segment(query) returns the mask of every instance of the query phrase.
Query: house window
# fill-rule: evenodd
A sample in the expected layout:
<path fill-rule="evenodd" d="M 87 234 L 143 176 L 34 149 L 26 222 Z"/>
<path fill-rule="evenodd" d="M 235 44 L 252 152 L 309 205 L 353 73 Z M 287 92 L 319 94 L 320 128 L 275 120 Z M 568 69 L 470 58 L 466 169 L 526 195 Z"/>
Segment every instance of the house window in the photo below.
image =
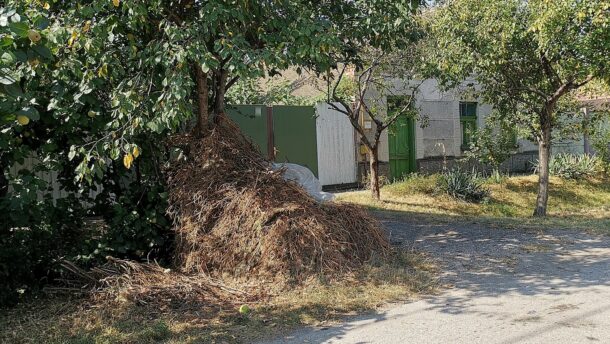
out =
<path fill-rule="evenodd" d="M 460 119 L 462 138 L 462 146 L 461 144 L 462 151 L 468 150 L 470 146 L 472 140 L 472 136 L 473 132 L 477 129 L 477 102 L 460 102 Z"/>

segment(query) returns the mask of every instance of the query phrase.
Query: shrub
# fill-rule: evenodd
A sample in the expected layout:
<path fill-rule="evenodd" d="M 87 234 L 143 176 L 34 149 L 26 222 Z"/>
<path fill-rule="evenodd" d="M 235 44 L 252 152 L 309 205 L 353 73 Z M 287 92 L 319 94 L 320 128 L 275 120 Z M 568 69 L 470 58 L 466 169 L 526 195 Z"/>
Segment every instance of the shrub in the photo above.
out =
<path fill-rule="evenodd" d="M 483 177 L 477 172 L 475 170 L 469 171 L 457 168 L 440 174 L 437 180 L 437 190 L 450 196 L 468 202 L 479 203 L 487 199 L 491 192 L 484 186 Z"/>
<path fill-rule="evenodd" d="M 9 197 L 0 197 L 0 307 L 15 304 L 23 297 L 38 289 L 58 275 L 56 262 L 60 258 L 74 255 L 82 242 L 83 212 L 80 201 L 73 196 L 53 202 L 49 197 L 42 197 L 37 194 L 46 186 L 43 181 L 29 173 L 11 183 L 12 191 Z"/>
<path fill-rule="evenodd" d="M 487 178 L 487 182 L 489 183 L 496 184 L 500 184 L 507 180 L 508 177 L 509 179 L 509 174 L 504 174 L 498 169 L 493 169 Z"/>
<path fill-rule="evenodd" d="M 549 163 L 549 174 L 567 179 L 581 179 L 597 175 L 603 171 L 603 164 L 601 159 L 596 156 L 571 154 L 567 153 L 562 153 L 551 156 Z M 539 162 L 537 161 L 534 169 L 536 173 L 539 171 Z"/>
<path fill-rule="evenodd" d="M 106 227 L 101 236 L 91 241 L 95 246 L 86 251 L 87 256 L 78 257 L 84 261 L 93 260 L 104 261 L 106 256 L 110 255 L 114 257 L 134 259 L 152 258 L 163 262 L 169 257 L 172 244 L 172 233 L 170 229 L 171 223 L 165 214 L 167 207 L 167 194 L 164 189 L 163 185 L 139 185 L 135 182 L 129 184 L 124 193 L 118 197 L 116 202 L 104 202 L 99 205 L 107 204 L 105 210 L 99 210 L 100 206 L 97 207 L 98 213 L 103 217 Z"/>
<path fill-rule="evenodd" d="M 492 113 L 486 120 L 485 126 L 470 133 L 472 137 L 468 150 L 465 151 L 465 156 L 475 160 L 485 165 L 491 166 L 494 170 L 498 170 L 501 164 L 517 152 L 518 147 L 517 140 L 517 133 L 513 125 L 505 119 L 498 118 L 496 113 Z"/>

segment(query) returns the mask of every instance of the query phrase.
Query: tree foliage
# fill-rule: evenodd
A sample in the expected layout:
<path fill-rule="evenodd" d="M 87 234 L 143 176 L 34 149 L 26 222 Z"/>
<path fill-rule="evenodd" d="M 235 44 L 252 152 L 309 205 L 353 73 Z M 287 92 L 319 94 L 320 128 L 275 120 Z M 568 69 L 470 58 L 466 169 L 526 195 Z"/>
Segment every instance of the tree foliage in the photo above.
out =
<path fill-rule="evenodd" d="M 499 173 L 499 169 L 501 164 L 510 158 L 510 156 L 517 152 L 518 147 L 517 142 L 517 132 L 510 122 L 505 119 L 497 119 L 493 113 L 490 117 L 486 118 L 486 122 L 484 127 L 475 130 L 472 134 L 472 138 L 469 148 L 465 153 L 467 157 L 475 159 L 481 163 L 492 166 L 494 173 Z"/>
<path fill-rule="evenodd" d="M 359 35 L 340 36 L 337 31 L 357 21 L 380 18 L 374 11 L 383 11 L 382 2 L 371 2 L 372 7 L 363 6 L 366 2 L 299 0 L 262 1 L 246 0 L 224 1 L 168 0 L 68 0 L 62 1 L 6 0 L 0 11 L 0 187 L 2 257 L 0 271 L 9 283 L 3 290 L 14 296 L 19 284 L 31 285 L 50 272 L 56 257 L 67 257 L 90 261 L 109 255 L 133 257 L 160 257 L 171 248 L 170 221 L 166 216 L 166 193 L 162 167 L 189 153 L 168 143 L 167 137 L 181 131 L 199 135 L 224 112 L 226 92 L 240 80 L 273 75 L 291 66 L 327 71 L 336 65 L 329 57 L 331 51 L 349 56 L 348 48 L 358 46 Z M 89 216 L 101 216 L 106 227 L 77 239 L 73 246 L 68 239 L 74 229 L 82 228 L 83 222 Z M 52 199 L 48 184 L 34 172 L 53 173 L 66 197 L 56 201 Z M 16 268 L 33 272 L 21 277 L 9 267 L 14 256 L 21 255 L 33 261 Z M 35 166 L 18 169 L 33 157 Z"/>
<path fill-rule="evenodd" d="M 482 86 L 481 97 L 512 122 L 528 130 L 531 137 L 539 143 L 541 155 L 540 186 L 536 215 L 545 215 L 548 195 L 548 159 L 553 129 L 560 126 L 559 115 L 570 115 L 574 113 L 573 109 L 565 108 L 566 98 L 575 90 L 595 79 L 610 82 L 608 59 L 610 55 L 610 3 L 605 0 L 582 1 L 578 0 L 530 1 L 509 0 L 486 2 L 471 0 L 451 0 L 429 15 L 429 28 L 434 38 L 429 55 L 429 74 L 438 77 L 444 85 L 451 86 L 472 75 Z"/>

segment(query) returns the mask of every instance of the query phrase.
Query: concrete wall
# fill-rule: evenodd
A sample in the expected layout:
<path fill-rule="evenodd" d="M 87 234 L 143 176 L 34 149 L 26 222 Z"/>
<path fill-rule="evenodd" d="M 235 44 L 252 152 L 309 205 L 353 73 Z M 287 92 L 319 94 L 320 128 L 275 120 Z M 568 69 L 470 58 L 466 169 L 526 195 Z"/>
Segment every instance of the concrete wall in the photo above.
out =
<path fill-rule="evenodd" d="M 469 95 L 468 89 L 478 90 L 480 87 L 472 80 L 466 80 L 456 90 L 442 91 L 436 80 L 430 79 L 422 81 L 407 81 L 395 79 L 391 80 L 392 86 L 391 93 L 395 95 L 409 95 L 413 86 L 421 82 L 416 98 L 416 104 L 420 117 L 417 122 L 416 131 L 416 158 L 418 162 L 418 170 L 425 172 L 439 171 L 445 163 L 450 167 L 454 160 L 464 155 L 461 148 L 462 138 L 462 132 L 460 120 L 459 105 L 461 101 L 474 101 L 478 102 L 477 113 L 477 127 L 481 128 L 485 126 L 486 118 L 492 113 L 492 105 L 484 104 L 481 100 Z M 536 160 L 538 147 L 536 143 L 523 139 L 518 139 L 518 153 L 503 164 L 502 168 L 507 171 L 524 172 L 531 170 L 532 162 Z M 584 140 L 568 140 L 555 143 L 553 147 L 553 153 L 566 152 L 580 154 L 584 153 Z M 381 138 L 387 141 L 387 134 Z M 382 158 L 387 159 L 387 155 Z"/>
<path fill-rule="evenodd" d="M 418 169 L 424 172 L 431 172 L 442 169 L 443 161 L 453 161 L 463 156 L 461 148 L 462 138 L 462 133 L 459 110 L 460 101 L 478 101 L 477 114 L 477 127 L 484 127 L 486 118 L 492 111 L 492 105 L 484 104 L 478 99 L 468 94 L 475 94 L 471 90 L 478 91 L 481 87 L 472 80 L 466 80 L 454 90 L 442 91 L 439 86 L 437 81 L 432 79 L 422 80 L 406 80 L 387 78 L 390 88 L 389 93 L 393 95 L 410 95 L 414 86 L 418 86 L 415 105 L 419 114 L 415 130 L 415 137 L 416 157 Z M 530 169 L 531 161 L 537 159 L 537 144 L 528 140 L 518 139 L 518 153 L 502 166 L 507 170 L 524 172 Z M 389 158 L 388 135 L 387 129 L 380 137 L 379 157 L 382 175 L 389 175 Z M 584 152 L 584 144 L 583 140 L 561 142 L 554 144 L 553 153 L 567 152 L 580 154 Z M 294 94 L 305 95 L 320 94 L 321 83 L 311 80 L 313 76 L 300 76 L 309 82 L 302 82 L 302 89 L 296 90 Z M 365 175 L 364 171 L 368 169 L 367 156 L 356 138 L 356 153 L 359 169 L 360 180 Z M 387 109 L 385 96 L 381 95 L 373 89 L 367 95 L 370 104 L 378 104 L 380 114 L 385 115 Z M 366 129 L 366 135 L 371 139 L 375 132 L 375 124 L 369 120 L 368 116 L 363 114 L 360 120 L 363 126 L 366 120 L 370 123 L 370 129 Z M 454 162 L 447 162 L 448 166 Z"/>

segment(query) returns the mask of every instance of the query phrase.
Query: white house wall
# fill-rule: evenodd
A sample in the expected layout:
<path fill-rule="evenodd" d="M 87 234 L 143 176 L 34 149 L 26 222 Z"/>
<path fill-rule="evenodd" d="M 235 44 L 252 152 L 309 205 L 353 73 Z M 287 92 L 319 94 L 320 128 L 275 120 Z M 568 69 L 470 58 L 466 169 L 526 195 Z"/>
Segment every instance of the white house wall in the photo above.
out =
<path fill-rule="evenodd" d="M 419 109 L 420 115 L 426 118 L 423 122 L 427 123 L 422 127 L 422 121 L 418 121 L 418 129 L 416 133 L 417 159 L 436 156 L 454 156 L 460 154 L 459 147 L 460 134 L 459 127 L 459 119 L 456 120 L 454 102 L 450 101 L 418 101 L 416 105 Z"/>

